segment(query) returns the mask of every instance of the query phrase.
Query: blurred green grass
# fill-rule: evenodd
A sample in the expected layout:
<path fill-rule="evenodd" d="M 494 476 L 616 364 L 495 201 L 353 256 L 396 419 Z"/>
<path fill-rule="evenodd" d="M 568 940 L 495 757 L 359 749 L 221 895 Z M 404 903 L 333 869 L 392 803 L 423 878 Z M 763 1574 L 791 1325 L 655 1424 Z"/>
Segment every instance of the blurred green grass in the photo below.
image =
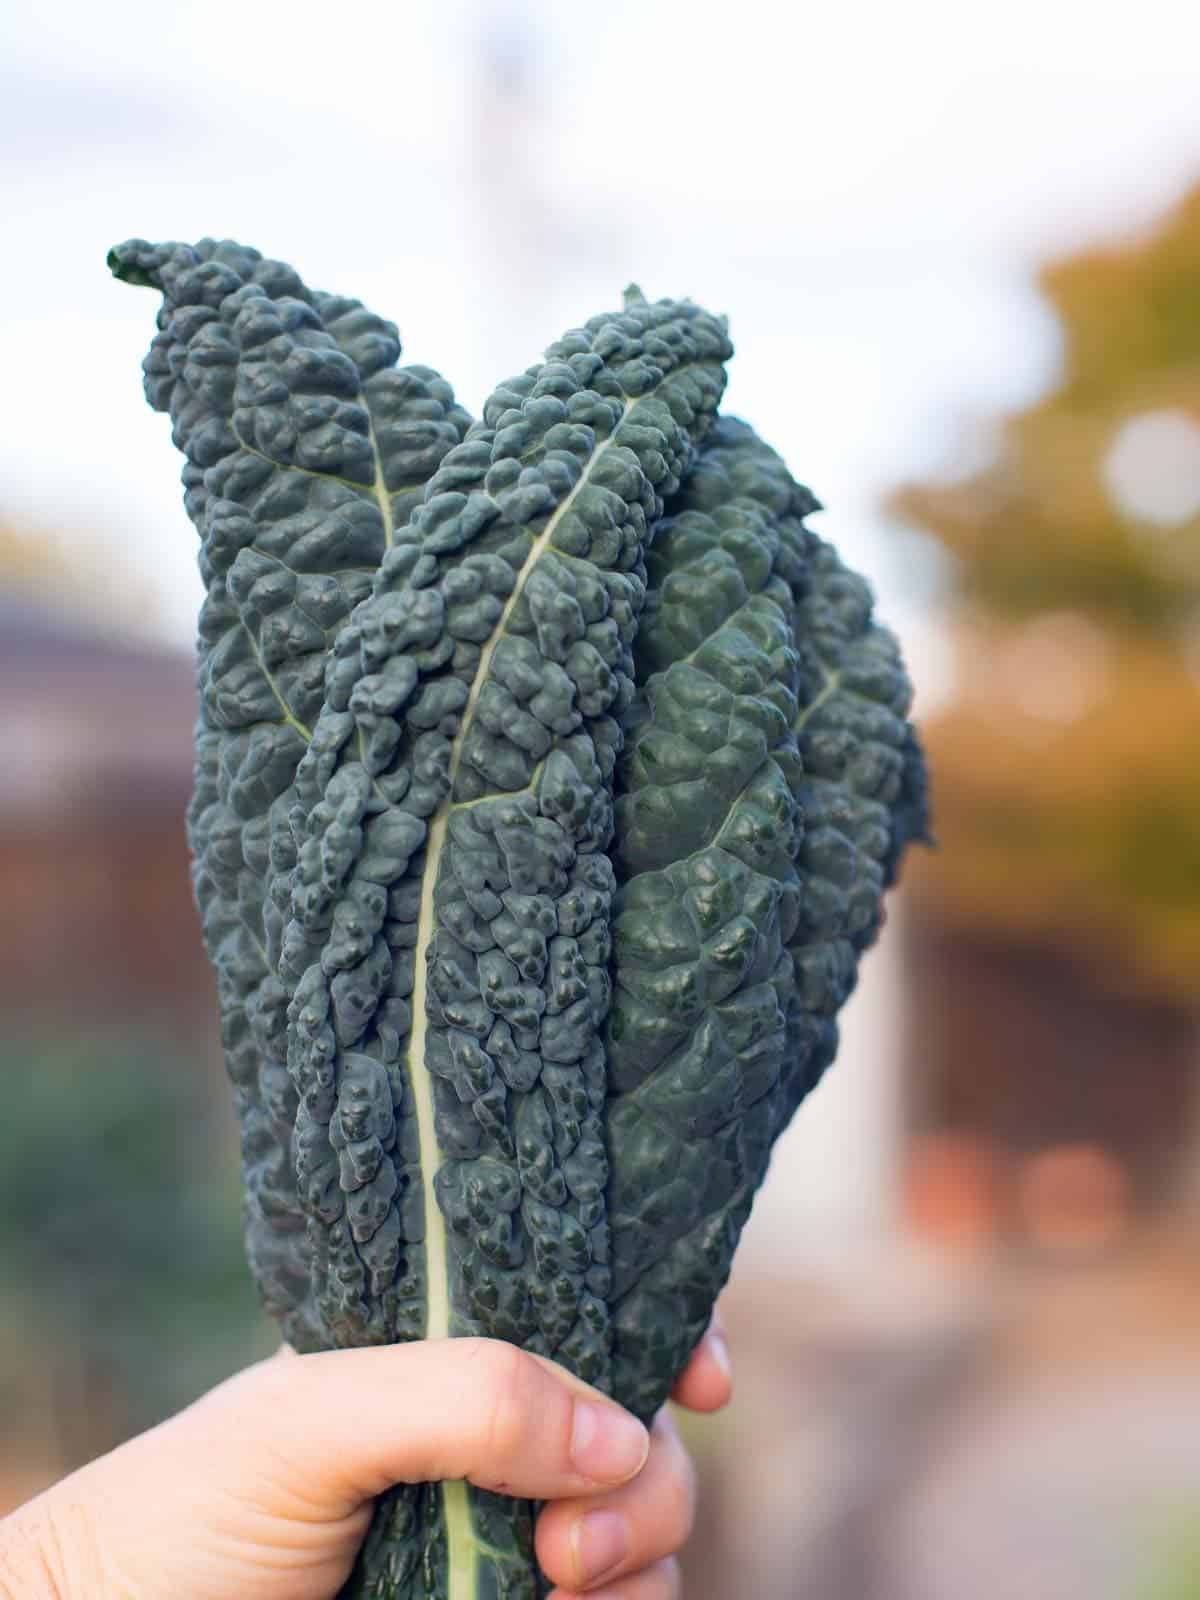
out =
<path fill-rule="evenodd" d="M 1200 1504 L 1180 1512 L 1169 1528 L 1153 1541 L 1154 1552 L 1147 1581 L 1138 1590 L 1136 1600 L 1200 1600 Z"/>
<path fill-rule="evenodd" d="M 24 1439 L 49 1440 L 59 1467 L 70 1467 L 163 1418 L 272 1345 L 274 1337 L 260 1312 L 242 1254 L 236 1140 L 232 1119 L 224 1114 L 214 1065 L 163 1037 L 117 1029 L 63 1037 L 29 1034 L 0 1038 L 0 1082 L 7 1086 L 0 1130 L 0 1428 L 10 1447 Z"/>

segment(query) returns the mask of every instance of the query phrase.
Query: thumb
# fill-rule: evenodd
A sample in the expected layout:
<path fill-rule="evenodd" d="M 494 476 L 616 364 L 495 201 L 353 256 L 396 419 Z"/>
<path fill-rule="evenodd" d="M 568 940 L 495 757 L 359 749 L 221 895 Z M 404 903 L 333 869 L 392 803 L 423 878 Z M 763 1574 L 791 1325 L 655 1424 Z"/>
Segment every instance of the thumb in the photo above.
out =
<path fill-rule="evenodd" d="M 257 1477 L 260 1495 L 263 1475 L 338 1517 L 396 1483 L 465 1478 L 484 1489 L 540 1500 L 587 1494 L 629 1480 L 643 1467 L 650 1446 L 647 1430 L 629 1413 L 558 1366 L 501 1341 L 460 1337 L 268 1360 L 231 1380 L 192 1408 L 194 1420 L 232 1431 L 244 1442 L 244 1467 Z"/>

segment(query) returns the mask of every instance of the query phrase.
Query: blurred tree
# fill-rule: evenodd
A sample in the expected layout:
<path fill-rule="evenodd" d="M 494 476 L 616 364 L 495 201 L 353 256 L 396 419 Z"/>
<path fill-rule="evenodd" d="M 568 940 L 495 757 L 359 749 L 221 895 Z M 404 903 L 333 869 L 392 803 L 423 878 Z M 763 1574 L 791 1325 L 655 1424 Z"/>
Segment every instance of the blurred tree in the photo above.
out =
<path fill-rule="evenodd" d="M 951 558 L 952 613 L 959 669 L 954 701 L 927 725 L 941 850 L 911 865 L 918 900 L 947 920 L 981 934 L 1049 943 L 1102 966 L 1106 980 L 1187 1005 L 1195 998 L 1200 966 L 1200 384 L 1200 187 L 1153 231 L 1050 265 L 1040 281 L 1061 322 L 1063 369 L 1057 388 L 1026 410 L 1003 420 L 994 457 L 983 471 L 959 481 L 905 487 L 890 502 L 898 517 L 938 539 Z"/>
<path fill-rule="evenodd" d="M 145 1039 L 93 1036 L 85 1041 L 26 1037 L 0 1040 L 0 1080 L 9 1088 L 0 1133 L 0 1341 L 6 1346 L 0 1408 L 6 1433 L 40 1438 L 59 1470 L 89 1458 L 168 1414 L 268 1346 L 267 1327 L 258 1310 L 241 1249 L 235 1139 L 214 1112 L 206 1074 L 188 1068 L 176 1047 Z"/>

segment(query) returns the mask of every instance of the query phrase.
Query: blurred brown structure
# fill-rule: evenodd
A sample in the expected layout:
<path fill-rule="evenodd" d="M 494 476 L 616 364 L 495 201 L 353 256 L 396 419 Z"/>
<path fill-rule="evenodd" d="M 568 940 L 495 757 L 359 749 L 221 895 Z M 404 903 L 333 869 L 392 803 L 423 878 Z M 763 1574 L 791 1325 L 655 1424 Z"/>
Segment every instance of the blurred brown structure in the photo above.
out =
<path fill-rule="evenodd" d="M 1063 352 L 1060 381 L 1031 407 L 1001 420 L 990 462 L 967 477 L 904 487 L 891 502 L 897 515 L 943 547 L 950 580 L 948 624 L 957 663 L 953 696 L 924 726 L 934 779 L 934 813 L 941 849 L 913 862 L 908 874 L 911 989 L 909 1129 L 926 1178 L 939 1148 L 964 1176 L 962 1202 L 979 1209 L 972 1187 L 986 1171 L 994 1228 L 1039 1234 L 1045 1212 L 1069 1205 L 1151 1212 L 1178 1197 L 1200 1153 L 1200 457 L 1200 188 L 1152 230 L 1051 264 L 1040 284 L 1061 325 Z M 943 1184 L 946 1231 L 955 1232 L 953 1181 Z"/>
<path fill-rule="evenodd" d="M 1060 948 L 970 933 L 924 904 L 910 919 L 907 963 L 916 1000 L 908 1024 L 909 1069 L 906 1078 L 908 1132 L 915 1160 L 941 1152 L 947 1162 L 961 1161 L 971 1146 L 990 1192 L 984 1231 L 1028 1232 L 1030 1219 L 1021 1205 L 1022 1172 L 1049 1149 L 1089 1146 L 1109 1152 L 1128 1180 L 1128 1204 L 1144 1214 L 1175 1202 L 1197 1141 L 1197 1025 L 1194 1007 L 1176 999 L 1127 993 Z M 935 1234 L 960 1227 L 959 1207 L 980 1208 L 979 1198 L 968 1191 L 980 1174 L 963 1172 L 962 1185 L 946 1195 L 943 1214 L 924 1218 Z"/>
<path fill-rule="evenodd" d="M 183 817 L 191 785 L 191 732 L 196 706 L 192 662 L 183 656 L 90 634 L 70 621 L 22 600 L 0 597 L 0 875 L 6 909 L 0 921 L 0 1012 L 8 1025 L 72 1025 L 85 1020 L 161 1023 L 207 1038 L 213 1034 L 213 990 L 191 895 Z"/>
<path fill-rule="evenodd" d="M 0 605 L 0 1076 L 30 1080 L 0 1124 L 0 1506 L 0 1514 L 65 1471 L 188 1400 L 251 1355 L 256 1311 L 238 1251 L 236 1145 L 220 1058 L 213 984 L 192 899 L 184 815 L 191 787 L 191 732 L 196 704 L 192 662 L 181 654 L 96 633 L 70 616 L 9 592 Z M 180 1347 L 164 1360 L 164 1329 L 187 1330 Z"/>

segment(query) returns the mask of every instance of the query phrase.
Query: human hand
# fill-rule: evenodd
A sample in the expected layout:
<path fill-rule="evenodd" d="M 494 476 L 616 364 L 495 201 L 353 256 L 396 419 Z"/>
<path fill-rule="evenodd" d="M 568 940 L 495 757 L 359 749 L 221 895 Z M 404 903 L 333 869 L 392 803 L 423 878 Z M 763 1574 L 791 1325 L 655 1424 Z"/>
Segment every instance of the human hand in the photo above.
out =
<path fill-rule="evenodd" d="M 394 1483 L 466 1478 L 481 1487 L 545 1501 L 535 1537 L 538 1558 L 560 1600 L 585 1592 L 595 1600 L 675 1600 L 680 1588 L 674 1554 L 690 1532 L 694 1494 L 693 1471 L 670 1420 L 661 1412 L 649 1435 L 635 1419 L 557 1366 L 494 1340 L 456 1339 L 302 1356 L 284 1352 L 231 1378 L 181 1413 L 67 1477 L 0 1524 L 0 1596 L 31 1600 L 332 1600 L 347 1577 L 367 1527 L 373 1498 Z M 676 1387 L 675 1398 L 690 1409 L 711 1412 L 728 1401 L 730 1387 L 723 1335 L 714 1327 L 699 1347 Z"/>

